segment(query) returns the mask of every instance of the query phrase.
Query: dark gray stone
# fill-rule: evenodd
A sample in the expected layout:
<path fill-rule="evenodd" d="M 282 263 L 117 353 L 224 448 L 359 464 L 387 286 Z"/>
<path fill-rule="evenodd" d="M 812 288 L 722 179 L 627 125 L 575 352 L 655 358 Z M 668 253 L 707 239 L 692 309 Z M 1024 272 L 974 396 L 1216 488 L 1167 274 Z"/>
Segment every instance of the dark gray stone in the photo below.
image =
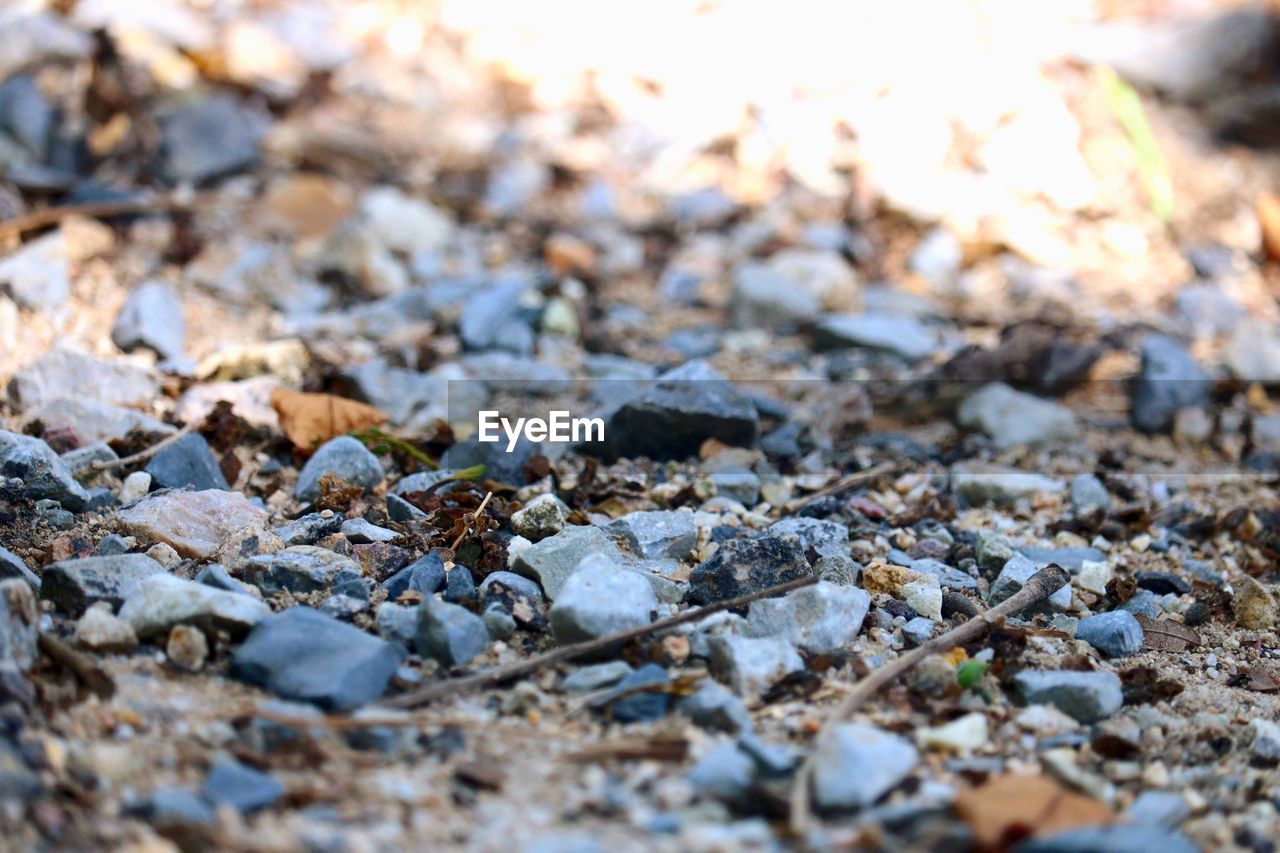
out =
<path fill-rule="evenodd" d="M 24 561 L 6 548 L 0 545 L 0 580 L 14 578 L 22 579 L 38 592 L 41 586 L 41 580 L 31 569 L 27 567 Z"/>
<path fill-rule="evenodd" d="M 689 576 L 689 598 L 695 604 L 710 604 L 760 590 L 813 574 L 797 538 L 766 535 L 750 539 L 740 539 L 722 543 L 716 553 L 695 568 Z"/>
<path fill-rule="evenodd" d="M 1169 572 L 1150 571 L 1136 573 L 1135 578 L 1138 587 L 1152 592 L 1158 595 L 1183 595 L 1191 592 L 1191 585 L 1179 576 Z"/>
<path fill-rule="evenodd" d="M 466 349 L 478 351 L 500 349 L 519 354 L 532 353 L 535 339 L 532 323 L 534 315 L 520 304 L 521 296 L 528 290 L 527 284 L 521 279 L 507 279 L 475 292 L 464 306 L 459 322 L 459 335 Z"/>
<path fill-rule="evenodd" d="M 96 554 L 100 556 L 109 556 L 128 553 L 129 549 L 129 545 L 124 538 L 117 534 L 109 534 L 100 540 L 95 550 Z"/>
<path fill-rule="evenodd" d="M 380 585 L 386 591 L 388 600 L 395 600 L 407 590 L 413 590 L 425 596 L 430 596 L 441 589 L 446 579 L 446 572 L 442 558 L 434 554 L 426 554 L 397 572 Z"/>
<path fill-rule="evenodd" d="M 1167 432 L 1172 425 L 1176 412 L 1181 408 L 1204 405 L 1209 402 L 1212 388 L 1212 380 L 1181 343 L 1165 335 L 1153 334 L 1144 341 L 1141 352 L 1141 365 L 1139 375 L 1132 388 L 1130 417 L 1135 427 L 1146 432 Z"/>
<path fill-rule="evenodd" d="M 164 448 L 152 458 L 145 469 L 152 477 L 153 488 L 191 488 L 198 491 L 209 489 L 229 490 L 229 486 L 206 440 L 198 433 L 190 433 Z"/>
<path fill-rule="evenodd" d="M 1107 671 L 1088 672 L 1055 670 L 1026 670 L 1015 675 L 1015 684 L 1028 704 L 1050 704 L 1082 723 L 1092 723 L 1110 716 L 1117 712 L 1124 702 L 1120 679 L 1115 673 Z"/>
<path fill-rule="evenodd" d="M 215 760 L 201 788 L 201 793 L 204 799 L 216 806 L 229 805 L 242 813 L 250 813 L 274 805 L 284 794 L 284 785 L 278 779 L 223 755 Z"/>
<path fill-rule="evenodd" d="M 1087 642 L 1104 655 L 1108 657 L 1121 657 L 1134 654 L 1141 650 L 1144 636 L 1142 628 L 1132 614 L 1122 609 L 1090 616 L 1080 620 L 1076 628 L 1075 638 Z"/>
<path fill-rule="evenodd" d="M 294 494 L 301 501 L 313 501 L 320 493 L 319 480 L 326 474 L 331 474 L 354 486 L 372 489 L 383 481 L 384 472 L 378 458 L 358 440 L 350 436 L 341 436 L 324 443 L 308 461 L 300 473 Z"/>
<path fill-rule="evenodd" d="M 1181 832 L 1159 829 L 1149 826 L 1119 823 L 1109 826 L 1088 827 L 1078 828 L 1023 842 L 1013 849 L 1018 853 L 1149 853 L 1154 849 L 1166 853 L 1199 853 L 1200 848 Z"/>
<path fill-rule="evenodd" d="M 1158 596 L 1149 590 L 1139 588 L 1127 601 L 1120 605 L 1120 609 L 1136 615 L 1141 615 L 1155 619 L 1159 619 L 1162 611 Z"/>
<path fill-rule="evenodd" d="M 144 554 L 124 554 L 112 556 L 97 556 L 67 560 L 51 564 L 44 569 L 41 597 L 54 603 L 59 610 L 76 617 L 80 616 L 88 606 L 99 601 L 107 601 L 116 609 L 130 596 L 137 592 L 143 579 L 151 575 L 166 573 L 162 565 Z"/>
<path fill-rule="evenodd" d="M 427 518 L 427 514 L 423 511 L 398 495 L 389 492 L 386 496 L 387 514 L 391 521 L 402 522 L 419 520 Z"/>
<path fill-rule="evenodd" d="M 286 548 L 280 551 L 251 558 L 245 562 L 242 572 L 245 581 L 257 587 L 268 595 L 285 590 L 296 593 L 305 593 L 330 590 L 340 583 L 362 577 L 360 566 L 352 559 L 329 550 L 313 546 L 299 545 Z"/>
<path fill-rule="evenodd" d="M 198 583 L 222 590 L 247 595 L 251 595 L 249 586 L 233 578 L 222 564 L 212 563 L 203 567 L 193 580 Z"/>
<path fill-rule="evenodd" d="M 929 328 L 914 318 L 899 315 L 849 314 L 837 314 L 829 316 L 817 326 L 812 335 L 815 348 L 822 349 L 862 348 L 892 353 L 907 361 L 918 361 L 934 353 L 938 347 L 937 337 Z"/>
<path fill-rule="evenodd" d="M 691 694 L 678 702 L 676 710 L 688 717 L 696 725 L 704 729 L 734 733 L 749 730 L 752 725 L 751 715 L 742 699 L 717 682 L 706 680 Z"/>
<path fill-rule="evenodd" d="M 379 699 L 407 652 L 402 646 L 386 642 L 308 607 L 296 606 L 266 618 L 255 627 L 246 640 L 233 654 L 230 671 L 233 677 L 264 688 L 283 698 L 310 702 L 328 710 L 348 710 Z"/>
<path fill-rule="evenodd" d="M 253 167 L 259 160 L 259 145 L 266 128 L 262 117 L 231 96 L 218 94 L 173 110 L 159 117 L 163 133 L 156 171 L 165 182 L 202 184 Z"/>
<path fill-rule="evenodd" d="M 421 657 L 435 660 L 447 667 L 463 667 L 487 647 L 490 638 L 484 620 L 462 607 L 428 597 L 421 602 L 418 609 L 418 623 L 415 643 L 417 652 Z"/>
<path fill-rule="evenodd" d="M 339 531 L 344 520 L 342 515 L 330 512 L 327 516 L 321 513 L 308 513 L 277 529 L 277 533 L 286 546 L 301 545 L 311 545 L 325 537 Z"/>
<path fill-rule="evenodd" d="M 443 597 L 446 602 L 457 604 L 477 600 L 477 590 L 472 573 L 466 566 L 456 565 L 446 574 L 446 582 Z"/>
<path fill-rule="evenodd" d="M 649 686 L 655 687 L 671 683 L 670 675 L 660 666 L 649 662 L 624 678 L 609 692 L 593 701 L 593 706 L 605 710 L 615 721 L 623 723 L 656 721 L 666 715 L 670 707 L 671 697 L 669 693 L 660 691 L 646 691 L 637 689 Z"/>
<path fill-rule="evenodd" d="M 37 438 L 0 430 L 0 474 L 5 478 L 19 478 L 23 481 L 25 494 L 33 500 L 46 499 L 56 500 L 65 508 L 74 511 L 82 510 L 89 500 L 89 494 L 75 479 L 64 461 L 43 441 Z"/>

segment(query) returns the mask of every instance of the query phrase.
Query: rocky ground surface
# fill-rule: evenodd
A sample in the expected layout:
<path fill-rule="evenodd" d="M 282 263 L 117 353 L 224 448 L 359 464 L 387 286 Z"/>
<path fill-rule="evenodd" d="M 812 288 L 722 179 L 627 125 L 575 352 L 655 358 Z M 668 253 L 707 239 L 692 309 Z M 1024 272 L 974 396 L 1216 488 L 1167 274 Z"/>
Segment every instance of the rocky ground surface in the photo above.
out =
<path fill-rule="evenodd" d="M 517 19 L 472 20 L 477 5 L 445 3 L 439 15 L 392 3 L 81 3 L 0 8 L 0 342 L 0 377 L 8 382 L 0 441 L 0 820 L 9 849 L 510 850 L 549 851 L 832 848 L 1065 851 L 1273 850 L 1280 833 L 1280 675 L 1277 585 L 1280 327 L 1265 251 L 1271 158 L 1210 139 L 1260 133 L 1249 104 L 1218 101 L 1194 50 L 1173 51 L 1110 53 L 1107 61 L 1166 100 L 1143 96 L 1177 204 L 1162 212 L 1133 138 L 1085 50 L 984 55 L 970 13 L 925 3 L 958 71 L 926 94 L 875 47 L 913 14 L 886 8 L 850 30 L 883 74 L 832 79 L 798 61 L 804 99 L 765 86 L 754 58 L 712 85 L 672 64 L 598 74 L 595 87 L 555 85 L 574 51 L 516 49 Z M 1047 600 L 961 645 L 937 649 L 843 720 L 828 718 L 855 682 L 1013 595 L 1050 563 L 1071 575 Z M 809 577 L 817 582 L 465 691 L 462 678 Z M 560 409 L 604 420 L 604 441 L 481 443 L 473 433 L 482 407 L 516 419 Z M 635 27 L 670 26 L 673 56 L 700 27 L 738 39 L 769 22 L 704 3 L 687 28 L 658 12 Z M 812 756 L 810 826 L 797 837 L 788 797 L 805 756 Z"/>

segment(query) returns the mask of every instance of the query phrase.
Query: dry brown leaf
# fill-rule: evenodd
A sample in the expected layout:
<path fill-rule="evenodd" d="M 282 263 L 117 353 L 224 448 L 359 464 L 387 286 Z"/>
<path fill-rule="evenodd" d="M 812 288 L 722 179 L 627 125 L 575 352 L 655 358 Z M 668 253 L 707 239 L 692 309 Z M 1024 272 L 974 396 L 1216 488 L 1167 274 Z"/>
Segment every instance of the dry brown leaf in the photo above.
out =
<path fill-rule="evenodd" d="M 277 414 L 282 430 L 292 443 L 301 450 L 312 451 L 319 444 L 354 430 L 364 429 L 382 424 L 388 419 L 388 415 L 373 407 L 359 402 L 329 394 L 297 392 L 281 388 L 272 392 L 271 403 Z"/>
<path fill-rule="evenodd" d="M 1197 632 L 1184 624 L 1168 619 L 1154 619 L 1135 613 L 1135 618 L 1143 629 L 1144 635 L 1143 648 L 1148 649 L 1175 652 L 1181 652 L 1198 645 L 1200 640 Z"/>
<path fill-rule="evenodd" d="M 1259 223 L 1261 235 L 1261 247 L 1268 260 L 1275 262 L 1280 262 L 1280 197 L 1268 191 L 1260 193 L 1255 203 L 1255 210 Z"/>
<path fill-rule="evenodd" d="M 1260 692 L 1272 692 L 1280 690 L 1280 675 L 1276 671 L 1261 663 L 1257 663 L 1247 671 L 1245 685 L 1249 690 Z"/>
<path fill-rule="evenodd" d="M 955 811 L 971 828 L 980 848 L 1004 848 L 1030 836 L 1046 836 L 1073 828 L 1106 824 L 1114 821 L 1114 813 L 1105 803 L 1066 789 L 1050 778 L 1042 775 L 1005 774 L 990 779 L 979 787 L 962 790 L 955 801 Z"/>

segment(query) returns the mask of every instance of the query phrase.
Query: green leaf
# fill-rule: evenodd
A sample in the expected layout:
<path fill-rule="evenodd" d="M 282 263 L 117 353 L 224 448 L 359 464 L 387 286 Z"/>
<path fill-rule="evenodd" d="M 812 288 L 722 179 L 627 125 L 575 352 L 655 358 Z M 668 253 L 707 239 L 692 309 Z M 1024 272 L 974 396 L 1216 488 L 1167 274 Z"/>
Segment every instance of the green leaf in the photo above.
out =
<path fill-rule="evenodd" d="M 1138 164 L 1139 173 L 1145 187 L 1153 213 L 1165 223 L 1171 222 L 1174 209 L 1173 189 L 1168 169 L 1148 120 L 1138 93 L 1108 66 L 1098 66 L 1095 71 L 1102 85 L 1112 112 L 1126 133 Z"/>
<path fill-rule="evenodd" d="M 975 686 L 990 667 L 989 662 L 978 660 L 969 660 L 960 666 L 957 671 L 957 681 L 962 688 L 970 689 Z"/>

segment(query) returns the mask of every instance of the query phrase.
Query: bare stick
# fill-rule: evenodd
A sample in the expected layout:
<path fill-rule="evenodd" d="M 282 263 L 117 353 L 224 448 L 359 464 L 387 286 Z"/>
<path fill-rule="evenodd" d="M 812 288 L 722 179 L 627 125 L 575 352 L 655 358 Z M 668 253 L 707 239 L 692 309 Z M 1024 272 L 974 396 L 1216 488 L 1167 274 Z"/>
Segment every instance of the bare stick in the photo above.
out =
<path fill-rule="evenodd" d="M 477 520 L 483 512 L 493 495 L 493 491 L 489 491 L 473 513 L 470 514 L 473 521 Z M 467 524 L 454 541 L 451 546 L 451 550 L 456 553 L 458 547 L 469 531 L 470 533 L 470 524 Z"/>
<path fill-rule="evenodd" d="M 821 489 L 806 497 L 787 503 L 785 509 L 790 512 L 794 512 L 807 506 L 825 497 L 838 494 L 863 485 L 895 472 L 898 466 L 893 463 L 882 463 L 866 470 L 851 474 L 826 487 Z"/>
<path fill-rule="evenodd" d="M 65 219 L 74 216 L 101 218 L 123 215 L 168 212 L 193 209 L 207 203 L 214 198 L 208 194 L 198 194 L 189 198 L 170 196 L 90 202 L 49 207 L 0 221 L 0 238 L 21 234 L 28 231 L 59 223 Z"/>
<path fill-rule="evenodd" d="M 194 431 L 197 423 L 193 422 L 185 426 L 173 434 L 144 450 L 123 458 L 107 461 L 95 461 L 88 466 L 91 471 L 101 471 L 129 465 L 149 459 L 160 451 Z"/>
<path fill-rule="evenodd" d="M 1051 564 L 1033 575 L 1019 591 L 1006 600 L 949 631 L 900 656 L 892 662 L 876 670 L 857 682 L 837 707 L 827 717 L 815 739 L 815 748 L 811 749 L 794 780 L 790 800 L 790 822 L 792 833 L 801 838 L 807 833 L 811 822 L 810 805 L 810 777 L 821 740 L 835 725 L 848 718 L 862 703 L 899 676 L 906 673 L 927 656 L 974 640 L 1001 623 L 1007 616 L 1015 615 L 1044 600 L 1070 581 L 1066 570 L 1056 564 Z"/>
<path fill-rule="evenodd" d="M 756 600 L 788 592 L 816 583 L 818 579 L 814 574 L 769 588 L 681 613 L 643 626 L 614 633 L 607 636 L 562 647 L 509 665 L 497 667 L 468 676 L 440 682 L 419 690 L 379 703 L 380 707 L 403 709 L 415 708 L 443 698 L 466 693 L 532 673 L 550 665 L 592 654 L 633 639 L 701 619 L 716 612 L 740 607 Z"/>

